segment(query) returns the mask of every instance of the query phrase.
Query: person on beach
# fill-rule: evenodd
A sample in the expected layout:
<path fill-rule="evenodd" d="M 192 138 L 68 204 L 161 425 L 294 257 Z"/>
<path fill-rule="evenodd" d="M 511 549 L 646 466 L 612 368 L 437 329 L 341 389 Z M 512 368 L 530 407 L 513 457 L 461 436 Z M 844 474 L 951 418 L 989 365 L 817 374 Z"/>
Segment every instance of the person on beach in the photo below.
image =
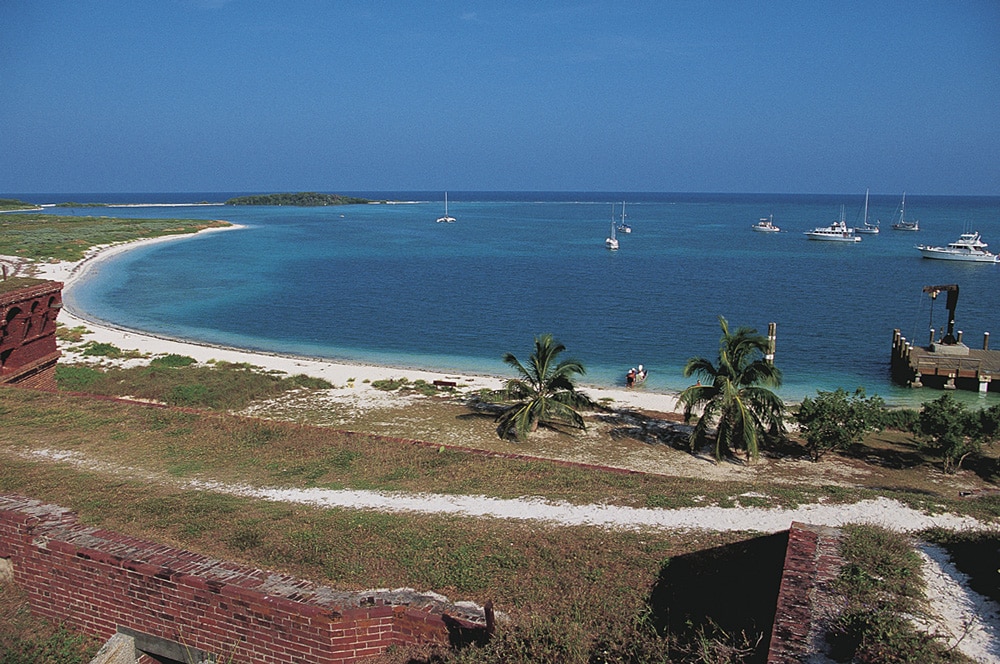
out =
<path fill-rule="evenodd" d="M 628 372 L 626 378 L 626 386 L 629 388 L 633 387 L 635 381 L 636 375 L 636 368 L 631 368 Z"/>

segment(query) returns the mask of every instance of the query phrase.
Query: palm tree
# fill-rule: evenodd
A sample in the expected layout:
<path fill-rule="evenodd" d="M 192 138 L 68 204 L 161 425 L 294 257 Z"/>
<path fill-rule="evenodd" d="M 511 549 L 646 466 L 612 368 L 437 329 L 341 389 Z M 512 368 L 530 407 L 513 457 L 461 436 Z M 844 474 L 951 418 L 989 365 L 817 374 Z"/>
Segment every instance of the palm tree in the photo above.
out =
<path fill-rule="evenodd" d="M 572 379 L 575 374 L 583 375 L 586 370 L 578 360 L 568 359 L 557 362 L 557 358 L 565 349 L 564 345 L 554 340 L 549 333 L 534 338 L 535 348 L 526 368 L 512 353 L 504 353 L 503 361 L 517 370 L 519 377 L 508 381 L 504 389 L 494 394 L 499 401 L 515 401 L 505 407 L 497 417 L 498 432 L 503 439 L 513 434 L 518 440 L 523 440 L 542 423 L 547 425 L 560 424 L 586 429 L 584 421 L 577 409 L 591 407 L 595 404 L 585 395 L 577 391 Z"/>
<path fill-rule="evenodd" d="M 768 348 L 768 340 L 753 328 L 741 327 L 731 334 L 727 320 L 720 315 L 719 319 L 722 332 L 717 366 L 704 357 L 690 358 L 683 369 L 685 378 L 696 374 L 700 381 L 681 392 L 679 402 L 684 405 L 684 419 L 689 422 L 694 409 L 701 408 L 701 414 L 691 434 L 690 441 L 693 450 L 706 441 L 709 428 L 714 424 L 716 428 L 715 457 L 721 461 L 722 454 L 731 449 L 745 449 L 752 461 L 759 457 L 759 440 L 769 433 L 780 433 L 784 431 L 784 405 L 781 399 L 767 387 L 781 386 L 781 371 L 764 358 Z"/>

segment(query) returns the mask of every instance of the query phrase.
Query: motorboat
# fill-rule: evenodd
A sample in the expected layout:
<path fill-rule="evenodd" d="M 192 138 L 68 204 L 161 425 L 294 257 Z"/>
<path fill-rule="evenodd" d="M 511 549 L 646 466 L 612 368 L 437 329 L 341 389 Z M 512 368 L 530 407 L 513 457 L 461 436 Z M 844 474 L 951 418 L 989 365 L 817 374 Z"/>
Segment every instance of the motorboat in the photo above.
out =
<path fill-rule="evenodd" d="M 780 228 L 773 224 L 773 213 L 767 217 L 763 217 L 755 224 L 751 226 L 752 230 L 758 232 L 780 232 Z"/>
<path fill-rule="evenodd" d="M 839 221 L 834 221 L 830 226 L 824 227 L 819 227 L 804 233 L 808 239 L 813 240 L 845 242 L 860 242 L 861 238 L 855 234 L 855 229 L 847 227 L 844 217 L 844 207 L 841 205 L 841 217 Z"/>
<path fill-rule="evenodd" d="M 919 220 L 909 221 L 905 221 L 905 192 L 904 192 L 901 203 L 899 212 L 900 212 L 899 220 L 892 224 L 892 229 L 902 231 L 919 231 Z"/>
<path fill-rule="evenodd" d="M 447 192 L 445 192 L 444 199 L 444 215 L 436 220 L 439 223 L 451 223 L 457 220 L 453 217 L 449 216 L 448 211 L 448 203 Z"/>
<path fill-rule="evenodd" d="M 988 244 L 982 241 L 979 232 L 969 232 L 960 234 L 960 238 L 944 247 L 921 245 L 915 246 L 925 258 L 958 261 L 996 263 L 1000 262 L 1000 255 L 987 251 Z"/>

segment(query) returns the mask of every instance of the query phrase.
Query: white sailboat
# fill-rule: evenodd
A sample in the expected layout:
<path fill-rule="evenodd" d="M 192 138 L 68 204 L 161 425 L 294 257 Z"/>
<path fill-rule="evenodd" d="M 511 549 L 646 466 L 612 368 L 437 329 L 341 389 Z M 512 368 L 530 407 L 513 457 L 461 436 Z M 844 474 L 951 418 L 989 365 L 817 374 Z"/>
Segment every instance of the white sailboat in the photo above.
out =
<path fill-rule="evenodd" d="M 865 201 L 863 225 L 854 229 L 856 233 L 865 234 L 879 234 L 880 230 L 878 221 L 874 224 L 869 223 L 868 219 L 869 199 L 869 190 L 866 189 L 866 196 Z"/>
<path fill-rule="evenodd" d="M 621 223 L 618 225 L 617 230 L 624 233 L 628 234 L 632 232 L 631 227 L 626 223 L 625 218 L 626 218 L 625 211 L 625 200 L 623 203 L 621 218 Z"/>
<path fill-rule="evenodd" d="M 905 193 L 904 191 L 902 198 L 900 209 L 900 214 L 899 221 L 892 225 L 893 230 L 910 231 L 919 231 L 919 221 L 905 221 Z"/>
<path fill-rule="evenodd" d="M 451 223 L 457 220 L 453 217 L 449 216 L 448 211 L 448 203 L 447 192 L 445 192 L 444 201 L 445 207 L 444 212 L 444 216 L 440 217 L 436 220 L 439 223 Z"/>
<path fill-rule="evenodd" d="M 614 215 L 614 206 L 612 206 L 612 214 L 610 228 L 610 234 L 608 238 L 606 238 L 605 243 L 606 248 L 613 251 L 619 249 L 619 242 L 616 235 L 616 225 Z"/>

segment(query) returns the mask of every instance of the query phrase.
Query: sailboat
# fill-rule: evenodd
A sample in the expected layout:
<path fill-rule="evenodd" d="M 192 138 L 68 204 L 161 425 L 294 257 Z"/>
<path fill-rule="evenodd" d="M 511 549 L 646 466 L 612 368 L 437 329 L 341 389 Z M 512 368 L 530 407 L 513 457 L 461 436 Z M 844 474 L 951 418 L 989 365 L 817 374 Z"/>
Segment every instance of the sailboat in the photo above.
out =
<path fill-rule="evenodd" d="M 617 230 L 624 233 L 628 234 L 632 232 L 631 227 L 626 223 L 625 218 L 625 200 L 623 203 L 621 218 L 621 223 L 618 225 Z"/>
<path fill-rule="evenodd" d="M 855 232 L 861 234 L 877 234 L 880 232 L 878 220 L 875 224 L 869 224 L 868 217 L 869 190 L 866 189 L 863 226 L 855 228 Z"/>
<path fill-rule="evenodd" d="M 448 215 L 448 203 L 447 192 L 445 192 L 444 201 L 445 207 L 444 212 L 444 216 L 440 217 L 436 220 L 439 223 L 451 223 L 457 220 L 455 218 Z"/>
<path fill-rule="evenodd" d="M 605 241 L 606 248 L 610 250 L 619 250 L 619 242 L 616 235 L 616 227 L 614 215 L 614 206 L 612 206 L 612 215 L 610 227 L 610 236 Z"/>
<path fill-rule="evenodd" d="M 915 221 L 909 222 L 905 221 L 905 193 L 904 191 L 900 208 L 900 214 L 899 221 L 892 225 L 893 230 L 910 231 L 919 231 L 919 221 Z"/>

